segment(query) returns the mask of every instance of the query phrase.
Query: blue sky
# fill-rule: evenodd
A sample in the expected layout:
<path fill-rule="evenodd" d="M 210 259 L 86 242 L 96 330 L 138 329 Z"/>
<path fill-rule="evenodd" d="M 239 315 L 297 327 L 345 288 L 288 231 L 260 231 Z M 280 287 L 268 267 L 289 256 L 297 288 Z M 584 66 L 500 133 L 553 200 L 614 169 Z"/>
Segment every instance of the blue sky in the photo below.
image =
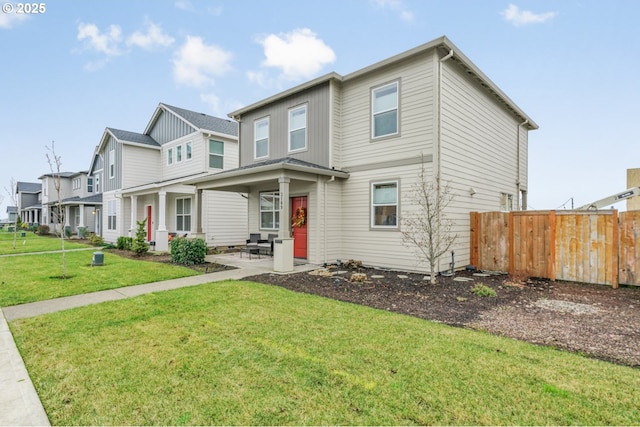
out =
<path fill-rule="evenodd" d="M 106 126 L 142 133 L 159 101 L 225 118 L 228 112 L 333 70 L 344 75 L 444 35 L 449 39 L 541 127 L 529 137 L 529 208 L 540 209 L 570 208 L 572 197 L 576 207 L 626 189 L 626 169 L 640 167 L 640 143 L 637 132 L 640 92 L 638 73 L 640 66 L 640 2 L 633 0 L 564 0 L 560 1 L 488 0 L 405 0 L 251 1 L 145 0 L 45 1 L 42 13 L 18 14 L 19 3 L 0 0 L 0 131 L 0 218 L 5 217 L 11 179 L 34 182 L 50 169 L 45 155 L 53 140 L 64 171 L 86 170 Z"/>

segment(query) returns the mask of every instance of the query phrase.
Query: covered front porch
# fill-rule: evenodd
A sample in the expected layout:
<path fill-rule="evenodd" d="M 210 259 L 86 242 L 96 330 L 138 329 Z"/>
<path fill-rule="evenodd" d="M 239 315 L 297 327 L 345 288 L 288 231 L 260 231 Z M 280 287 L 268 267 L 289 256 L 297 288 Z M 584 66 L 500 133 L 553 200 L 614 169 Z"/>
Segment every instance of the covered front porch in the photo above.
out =
<path fill-rule="evenodd" d="M 99 194 L 86 197 L 75 197 L 63 199 L 62 203 L 63 213 L 62 218 L 65 230 L 72 234 L 77 233 L 79 237 L 84 238 L 88 232 L 94 232 L 99 233 L 99 219 L 96 214 L 102 206 L 102 194 Z"/>
<path fill-rule="evenodd" d="M 248 234 L 259 234 L 262 239 L 267 239 L 270 234 L 278 234 L 274 240 L 273 267 L 276 272 L 293 272 L 294 259 L 304 260 L 312 264 L 321 264 L 336 255 L 339 251 L 340 192 L 341 182 L 350 176 L 345 172 L 328 168 L 291 158 L 284 158 L 259 163 L 194 179 L 188 182 L 195 184 L 199 190 L 210 190 L 246 193 L 248 198 Z"/>

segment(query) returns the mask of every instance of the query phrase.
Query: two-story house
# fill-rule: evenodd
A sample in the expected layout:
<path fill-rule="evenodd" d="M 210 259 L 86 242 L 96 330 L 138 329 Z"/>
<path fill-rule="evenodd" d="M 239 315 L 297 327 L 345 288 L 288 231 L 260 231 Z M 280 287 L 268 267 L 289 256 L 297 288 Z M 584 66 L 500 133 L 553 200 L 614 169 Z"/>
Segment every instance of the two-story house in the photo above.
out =
<path fill-rule="evenodd" d="M 283 243 L 293 237 L 292 254 L 285 250 L 285 257 L 292 256 L 318 264 L 344 259 L 358 259 L 366 264 L 384 267 L 427 271 L 427 266 L 417 260 L 413 249 L 402 244 L 402 215 L 418 208 L 411 199 L 410 190 L 423 169 L 429 181 L 450 185 L 455 199 L 444 214 L 455 220 L 458 237 L 453 248 L 459 267 L 469 262 L 469 211 L 526 208 L 528 132 L 538 126 L 485 75 L 445 36 L 347 75 L 330 73 L 228 114 L 240 124 L 240 166 L 236 169 L 190 180 L 201 190 L 241 191 L 249 195 L 249 232 L 265 235 L 277 232 Z M 440 260 L 440 270 L 448 269 L 451 258 L 449 254 Z M 275 258 L 273 264 L 292 265 Z"/>
<path fill-rule="evenodd" d="M 16 184 L 16 192 L 18 204 L 17 209 L 22 222 L 30 225 L 39 224 L 41 220 L 41 193 L 42 187 L 40 183 L 22 182 L 18 181 Z"/>
<path fill-rule="evenodd" d="M 247 235 L 247 219 L 246 196 L 238 193 L 196 190 L 195 186 L 185 185 L 184 181 L 194 177 L 238 167 L 238 150 L 237 123 L 231 120 L 223 119 L 160 103 L 143 133 L 107 128 L 95 152 L 90 170 L 96 190 L 102 194 L 102 235 L 107 242 L 115 242 L 119 236 L 133 235 L 138 221 L 146 220 L 147 238 L 155 243 L 156 250 L 167 250 L 170 237 L 177 234 L 204 238 L 209 246 L 231 246 L 243 244 Z"/>
<path fill-rule="evenodd" d="M 52 231 L 60 231 L 63 227 L 73 234 L 87 232 L 96 232 L 99 228 L 99 222 L 96 218 L 96 214 L 99 210 L 101 205 L 101 195 L 94 193 L 93 177 L 88 176 L 88 171 L 72 172 L 50 173 L 41 176 L 41 209 L 42 223 L 48 225 Z"/>

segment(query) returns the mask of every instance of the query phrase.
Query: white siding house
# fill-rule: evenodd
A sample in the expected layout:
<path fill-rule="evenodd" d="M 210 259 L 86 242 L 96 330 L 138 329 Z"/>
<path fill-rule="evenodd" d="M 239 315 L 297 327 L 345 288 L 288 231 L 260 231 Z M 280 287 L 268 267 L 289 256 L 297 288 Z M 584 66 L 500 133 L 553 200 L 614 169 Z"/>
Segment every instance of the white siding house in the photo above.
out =
<path fill-rule="evenodd" d="M 102 234 L 106 242 L 115 242 L 119 236 L 133 236 L 138 222 L 146 220 L 147 240 L 154 242 L 157 250 L 167 250 L 170 237 L 176 235 L 204 238 L 209 246 L 231 246 L 244 244 L 247 234 L 247 199 L 240 194 L 197 191 L 194 185 L 185 185 L 186 180 L 200 175 L 220 172 L 237 166 L 238 158 L 237 126 L 235 122 L 160 103 L 143 133 L 139 133 L 107 128 L 94 156 L 92 172 L 101 185 L 103 199 L 102 220 Z"/>
<path fill-rule="evenodd" d="M 294 237 L 294 256 L 318 264 L 334 262 L 338 259 L 358 259 L 369 265 L 426 272 L 427 266 L 417 260 L 411 247 L 402 246 L 402 216 L 417 209 L 411 198 L 411 189 L 423 170 L 428 181 L 450 186 L 455 199 L 445 214 L 454 221 L 458 237 L 453 248 L 458 267 L 469 263 L 469 212 L 479 210 L 526 209 L 528 133 L 538 126 L 487 77 L 447 37 L 442 37 L 345 76 L 331 73 L 228 114 L 240 123 L 240 163 L 237 169 L 189 180 L 201 190 L 244 191 L 249 197 L 249 232 L 263 235 L 277 233 L 282 238 Z M 305 225 L 293 224 L 301 202 L 306 216 Z M 440 270 L 448 269 L 452 255 L 448 254 L 440 259 Z"/>

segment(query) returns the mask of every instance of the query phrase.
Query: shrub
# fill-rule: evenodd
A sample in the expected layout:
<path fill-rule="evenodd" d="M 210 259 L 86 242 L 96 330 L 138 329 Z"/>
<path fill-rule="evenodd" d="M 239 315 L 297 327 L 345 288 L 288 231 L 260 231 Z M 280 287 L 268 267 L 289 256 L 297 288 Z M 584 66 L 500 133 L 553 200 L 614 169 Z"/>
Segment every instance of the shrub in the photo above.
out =
<path fill-rule="evenodd" d="M 64 235 L 67 239 L 71 237 L 72 233 L 72 230 L 70 226 L 65 226 L 64 229 Z"/>
<path fill-rule="evenodd" d="M 89 238 L 90 243 L 95 246 L 100 246 L 104 245 L 104 241 L 103 237 L 98 235 L 94 233 L 92 233 Z"/>
<path fill-rule="evenodd" d="M 207 247 L 205 241 L 199 238 L 194 239 L 190 239 L 182 237 L 171 239 L 170 249 L 172 262 L 183 265 L 188 265 L 203 264 L 205 261 L 205 257 L 207 253 Z"/>
<path fill-rule="evenodd" d="M 81 226 L 83 227 L 78 227 L 77 230 L 78 238 L 82 239 L 86 238 L 88 228 L 85 226 Z"/>
<path fill-rule="evenodd" d="M 118 238 L 116 244 L 117 249 L 122 250 L 130 250 L 132 249 L 133 237 L 122 236 Z"/>
<path fill-rule="evenodd" d="M 50 233 L 50 229 L 48 225 L 42 224 L 37 227 L 37 234 L 42 235 L 46 235 Z"/>
<path fill-rule="evenodd" d="M 132 240 L 131 245 L 131 250 L 139 256 L 145 255 L 149 250 L 149 244 L 146 238 L 147 236 L 146 229 L 145 231 L 147 219 L 146 218 L 142 221 L 137 221 L 137 226 L 135 239 Z"/>
<path fill-rule="evenodd" d="M 471 290 L 471 292 L 472 292 L 478 296 L 483 297 L 496 297 L 497 295 L 496 291 L 493 289 L 483 284 L 479 283 L 474 286 Z"/>

